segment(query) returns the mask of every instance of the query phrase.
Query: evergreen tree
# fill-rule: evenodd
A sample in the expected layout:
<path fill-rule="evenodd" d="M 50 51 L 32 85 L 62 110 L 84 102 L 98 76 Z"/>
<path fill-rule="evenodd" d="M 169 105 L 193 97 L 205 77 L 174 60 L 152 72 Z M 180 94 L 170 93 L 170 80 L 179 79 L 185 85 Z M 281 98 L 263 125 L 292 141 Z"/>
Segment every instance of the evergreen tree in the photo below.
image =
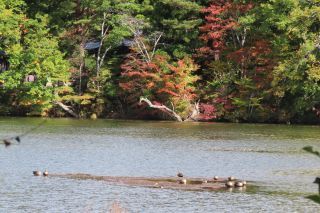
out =
<path fill-rule="evenodd" d="M 195 1 L 189 0 L 150 0 L 149 3 L 152 9 L 146 11 L 146 15 L 150 21 L 152 30 L 155 31 L 163 32 L 163 38 L 160 43 L 162 44 L 160 48 L 166 51 L 171 55 L 176 58 L 181 59 L 187 55 L 194 53 L 194 51 L 198 46 L 198 31 L 197 29 L 201 22 L 200 14 L 200 10 L 201 6 Z"/>

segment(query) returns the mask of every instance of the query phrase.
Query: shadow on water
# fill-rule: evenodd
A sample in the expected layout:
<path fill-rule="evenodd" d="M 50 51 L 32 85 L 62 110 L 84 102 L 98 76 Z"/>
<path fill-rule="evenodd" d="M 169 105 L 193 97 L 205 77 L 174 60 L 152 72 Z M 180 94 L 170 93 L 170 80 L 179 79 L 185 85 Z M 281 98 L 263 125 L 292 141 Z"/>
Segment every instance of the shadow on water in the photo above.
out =
<path fill-rule="evenodd" d="M 320 204 L 320 196 L 318 195 L 309 195 L 311 196 L 307 196 L 306 198 L 311 200 L 319 204 Z"/>

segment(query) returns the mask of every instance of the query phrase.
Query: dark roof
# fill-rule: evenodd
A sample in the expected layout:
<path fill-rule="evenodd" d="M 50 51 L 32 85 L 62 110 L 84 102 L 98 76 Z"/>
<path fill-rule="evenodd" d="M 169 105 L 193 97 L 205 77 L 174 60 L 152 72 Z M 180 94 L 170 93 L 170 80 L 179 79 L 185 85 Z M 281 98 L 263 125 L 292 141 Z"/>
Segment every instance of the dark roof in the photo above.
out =
<path fill-rule="evenodd" d="M 98 49 L 100 46 L 100 41 L 92 41 L 85 43 L 84 48 L 86 50 L 91 50 Z"/>

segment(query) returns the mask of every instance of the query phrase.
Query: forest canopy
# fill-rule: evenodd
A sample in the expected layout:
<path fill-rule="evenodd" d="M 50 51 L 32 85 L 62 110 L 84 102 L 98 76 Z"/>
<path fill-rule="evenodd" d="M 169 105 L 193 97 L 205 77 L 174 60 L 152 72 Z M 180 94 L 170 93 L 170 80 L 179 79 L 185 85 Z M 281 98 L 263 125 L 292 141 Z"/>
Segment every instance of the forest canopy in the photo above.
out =
<path fill-rule="evenodd" d="M 319 123 L 320 119 L 320 1 L 314 0 L 118 0 L 0 0 L 0 114 L 4 115 L 97 118 L 164 119 L 182 121 L 220 121 L 243 122 L 301 123 Z"/>

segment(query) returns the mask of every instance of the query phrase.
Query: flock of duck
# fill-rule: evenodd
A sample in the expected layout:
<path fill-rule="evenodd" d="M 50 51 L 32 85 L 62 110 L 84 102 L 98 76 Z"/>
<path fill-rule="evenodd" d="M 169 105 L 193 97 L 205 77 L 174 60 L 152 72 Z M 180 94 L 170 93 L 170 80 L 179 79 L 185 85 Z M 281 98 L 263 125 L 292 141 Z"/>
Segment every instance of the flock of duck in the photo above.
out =
<path fill-rule="evenodd" d="M 243 187 L 247 185 L 247 183 L 245 180 L 239 181 L 238 179 L 237 181 L 235 177 L 231 176 L 229 177 L 228 177 L 226 182 L 225 185 L 227 188 L 238 187 Z M 181 184 L 187 184 L 187 179 L 182 177 L 184 177 L 184 176 L 180 171 L 177 175 L 177 177 L 181 178 L 183 178 L 179 180 L 180 185 Z M 221 180 L 218 176 L 214 176 L 213 179 L 213 181 L 218 182 L 220 180 L 221 182 Z M 201 182 L 203 183 L 207 183 L 209 181 L 205 179 Z"/>
<path fill-rule="evenodd" d="M 203 179 L 199 181 L 200 180 L 191 179 L 187 180 L 187 178 L 180 172 L 178 172 L 177 175 L 178 179 L 178 183 L 181 184 L 185 185 L 189 184 L 197 184 L 216 183 L 224 183 L 226 188 L 234 188 L 234 187 L 238 188 L 245 187 L 247 184 L 248 183 L 244 180 L 241 181 L 236 179 L 235 177 L 231 176 L 226 179 L 220 178 L 217 176 L 215 176 L 211 179 Z M 32 172 L 34 176 L 48 176 L 49 174 L 48 170 L 43 171 L 45 172 L 38 171 L 40 170 L 36 170 Z M 158 184 L 157 182 L 156 185 Z"/>
<path fill-rule="evenodd" d="M 49 174 L 47 170 L 45 170 L 42 174 L 42 172 L 38 170 L 34 170 L 36 171 L 33 171 L 33 175 L 35 176 L 39 176 L 43 175 L 44 176 L 48 176 Z"/>

